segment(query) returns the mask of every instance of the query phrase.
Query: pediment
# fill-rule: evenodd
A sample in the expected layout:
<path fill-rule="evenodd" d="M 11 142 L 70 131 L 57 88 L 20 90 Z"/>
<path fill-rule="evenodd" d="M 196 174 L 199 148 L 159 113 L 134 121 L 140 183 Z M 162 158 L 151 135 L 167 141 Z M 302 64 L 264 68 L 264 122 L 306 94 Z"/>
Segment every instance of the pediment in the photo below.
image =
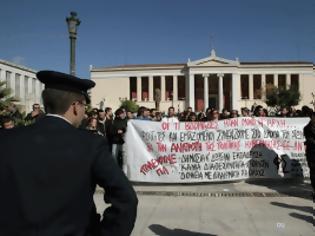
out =
<path fill-rule="evenodd" d="M 206 67 L 219 66 L 226 67 L 233 66 L 237 66 L 239 65 L 239 61 L 237 60 L 229 60 L 224 58 L 218 57 L 216 55 L 214 50 L 212 50 L 210 56 L 199 60 L 192 61 L 188 61 L 187 66 L 190 67 Z"/>
<path fill-rule="evenodd" d="M 194 65 L 199 66 L 217 66 L 228 65 L 230 64 L 224 61 L 216 60 L 212 59 L 214 60 L 207 60 L 200 62 L 199 62 Z"/>

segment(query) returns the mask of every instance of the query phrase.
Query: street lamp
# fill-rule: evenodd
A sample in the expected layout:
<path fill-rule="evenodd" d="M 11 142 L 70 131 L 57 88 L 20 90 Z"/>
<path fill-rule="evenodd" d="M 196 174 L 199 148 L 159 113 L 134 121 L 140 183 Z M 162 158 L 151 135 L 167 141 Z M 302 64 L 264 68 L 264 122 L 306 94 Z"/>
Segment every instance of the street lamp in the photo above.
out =
<path fill-rule="evenodd" d="M 77 17 L 77 13 L 75 12 L 70 12 L 70 17 L 67 17 L 66 20 L 68 25 L 68 29 L 70 41 L 70 73 L 71 75 L 75 75 L 75 43 L 77 36 L 77 26 L 79 26 L 81 22 Z"/>

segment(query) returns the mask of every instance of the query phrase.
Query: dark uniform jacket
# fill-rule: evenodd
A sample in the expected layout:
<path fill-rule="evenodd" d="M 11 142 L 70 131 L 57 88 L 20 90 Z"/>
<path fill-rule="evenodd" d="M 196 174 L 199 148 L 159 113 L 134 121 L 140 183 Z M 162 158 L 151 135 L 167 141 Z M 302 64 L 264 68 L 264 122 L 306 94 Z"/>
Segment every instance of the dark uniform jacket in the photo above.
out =
<path fill-rule="evenodd" d="M 116 236 L 130 235 L 135 223 L 138 200 L 135 193 L 127 178 L 114 161 L 106 146 L 103 138 L 89 133 L 88 131 L 76 129 L 64 120 L 56 117 L 47 116 L 30 126 L 9 130 L 0 131 L 0 236 L 85 236 L 98 229 L 99 235 Z M 111 204 L 104 212 L 102 222 L 96 216 L 93 195 L 96 183 L 105 189 L 104 199 L 106 203 Z"/>
<path fill-rule="evenodd" d="M 314 125 L 311 120 L 304 128 L 304 130 L 303 130 L 306 141 L 305 140 L 306 148 L 306 154 L 308 162 L 312 162 L 315 168 L 315 125 Z"/>
<path fill-rule="evenodd" d="M 310 171 L 310 176 L 311 184 L 313 188 L 313 191 L 315 191 L 315 125 L 314 125 L 311 120 L 304 128 L 304 134 L 306 141 L 305 140 L 306 148 L 306 157 Z M 315 194 L 314 192 L 313 199 L 315 202 Z"/>

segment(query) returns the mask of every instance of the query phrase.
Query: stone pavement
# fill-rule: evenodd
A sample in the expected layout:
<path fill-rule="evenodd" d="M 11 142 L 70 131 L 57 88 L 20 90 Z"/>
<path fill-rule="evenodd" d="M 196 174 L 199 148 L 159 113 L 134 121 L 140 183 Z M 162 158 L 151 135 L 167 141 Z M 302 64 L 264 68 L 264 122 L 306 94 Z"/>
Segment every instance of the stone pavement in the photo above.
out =
<path fill-rule="evenodd" d="M 149 236 L 153 235 L 170 236 L 187 236 L 238 235 L 242 236 L 253 235 L 278 235 L 292 236 L 299 235 L 308 236 L 315 235 L 314 218 L 314 204 L 311 198 L 311 190 L 309 180 L 299 181 L 287 179 L 272 179 L 268 180 L 259 180 L 213 183 L 191 184 L 157 184 L 133 183 L 139 199 L 138 216 L 132 236 Z M 94 196 L 99 213 L 103 211 L 106 206 L 102 199 L 102 192 L 100 189 Z"/>

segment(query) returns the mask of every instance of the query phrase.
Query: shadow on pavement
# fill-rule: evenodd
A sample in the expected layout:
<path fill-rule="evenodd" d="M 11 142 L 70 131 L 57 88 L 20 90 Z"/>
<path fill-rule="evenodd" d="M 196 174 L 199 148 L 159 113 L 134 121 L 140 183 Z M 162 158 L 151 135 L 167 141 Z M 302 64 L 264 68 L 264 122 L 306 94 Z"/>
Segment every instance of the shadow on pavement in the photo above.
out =
<path fill-rule="evenodd" d="M 303 220 L 314 225 L 315 225 L 314 215 L 315 213 L 314 208 L 310 206 L 300 206 L 290 205 L 285 203 L 277 202 L 271 202 L 270 204 L 275 206 L 292 209 L 302 211 L 302 212 L 311 214 L 311 216 L 309 215 L 305 215 L 294 212 L 289 214 L 290 216 L 298 219 Z"/>
<path fill-rule="evenodd" d="M 250 180 L 246 180 L 246 183 L 254 185 L 263 186 L 267 187 L 279 193 L 280 194 L 289 196 L 302 198 L 312 200 L 312 190 L 310 184 L 305 182 L 304 179 L 248 179 Z"/>
<path fill-rule="evenodd" d="M 205 233 L 194 232 L 192 231 L 180 229 L 170 229 L 164 226 L 157 224 L 153 224 L 149 226 L 149 229 L 157 235 L 162 236 L 216 236 L 216 235 Z"/>
<path fill-rule="evenodd" d="M 303 170 L 301 164 L 298 160 L 292 159 L 292 160 L 285 154 L 281 155 L 276 153 L 274 150 L 270 149 L 263 144 L 259 144 L 254 146 L 251 150 L 251 152 L 257 154 L 249 161 L 249 173 L 250 179 L 245 180 L 246 183 L 260 186 L 264 186 L 277 192 L 280 194 L 308 199 L 312 199 L 312 190 L 310 184 L 305 182 Z"/>
<path fill-rule="evenodd" d="M 287 208 L 293 209 L 308 213 L 313 214 L 315 213 L 315 211 L 314 211 L 313 207 L 304 206 L 300 206 L 290 205 L 285 203 L 279 202 L 271 202 L 271 205 Z"/>
<path fill-rule="evenodd" d="M 307 222 L 313 224 L 314 227 L 315 225 L 315 221 L 313 216 L 309 216 L 296 213 L 290 213 L 289 215 L 295 218 L 306 221 Z"/>

